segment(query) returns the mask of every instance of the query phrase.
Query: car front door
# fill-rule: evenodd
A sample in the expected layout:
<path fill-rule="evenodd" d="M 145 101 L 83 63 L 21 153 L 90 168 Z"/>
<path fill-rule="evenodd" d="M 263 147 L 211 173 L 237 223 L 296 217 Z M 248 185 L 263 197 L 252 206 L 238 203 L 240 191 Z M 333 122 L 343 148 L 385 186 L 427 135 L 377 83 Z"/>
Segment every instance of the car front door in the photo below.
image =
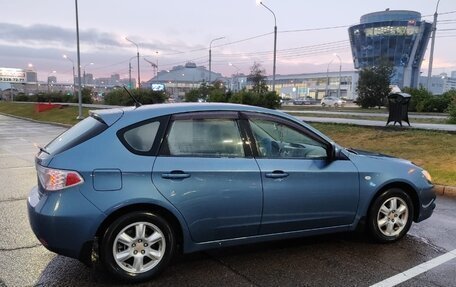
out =
<path fill-rule="evenodd" d="M 181 213 L 185 219 L 194 241 L 200 242 L 248 236 L 258 234 L 262 208 L 262 190 L 260 172 L 257 164 L 251 153 L 250 147 L 241 132 L 239 125 L 238 114 L 234 112 L 205 112 L 174 115 L 171 119 L 158 156 L 153 166 L 152 179 L 157 188 Z"/>
<path fill-rule="evenodd" d="M 350 225 L 354 220 L 358 204 L 359 192 L 358 172 L 354 164 L 347 159 L 328 160 L 329 143 L 305 127 L 281 117 L 267 116 L 252 113 L 248 114 L 250 131 L 248 131 L 255 140 L 254 151 L 261 173 L 263 184 L 264 199 L 263 216 L 260 230 L 261 234 Z"/>

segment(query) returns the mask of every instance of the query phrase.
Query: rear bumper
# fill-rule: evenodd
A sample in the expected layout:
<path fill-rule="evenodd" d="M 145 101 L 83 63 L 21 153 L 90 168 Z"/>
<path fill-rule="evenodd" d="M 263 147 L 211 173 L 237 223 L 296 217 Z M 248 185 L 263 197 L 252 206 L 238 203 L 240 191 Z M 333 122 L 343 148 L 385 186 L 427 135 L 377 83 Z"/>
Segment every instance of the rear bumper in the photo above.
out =
<path fill-rule="evenodd" d="M 99 210 L 82 195 L 77 188 L 72 188 L 59 192 L 52 192 L 40 195 L 36 186 L 30 192 L 27 202 L 29 221 L 33 231 L 41 243 L 50 251 L 66 256 L 78 259 L 83 260 L 82 255 L 86 253 L 85 248 L 88 242 L 92 241 L 99 225 L 105 217 L 103 213 Z"/>

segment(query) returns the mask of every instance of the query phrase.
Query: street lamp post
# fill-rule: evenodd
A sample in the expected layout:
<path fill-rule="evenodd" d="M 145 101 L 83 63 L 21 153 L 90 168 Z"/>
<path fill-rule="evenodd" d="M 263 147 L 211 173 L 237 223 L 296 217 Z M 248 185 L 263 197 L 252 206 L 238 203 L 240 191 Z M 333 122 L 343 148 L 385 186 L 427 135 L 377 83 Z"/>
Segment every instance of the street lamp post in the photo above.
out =
<path fill-rule="evenodd" d="M 131 73 L 132 69 L 131 62 L 132 59 L 136 58 L 136 55 L 135 57 L 131 57 L 129 60 L 129 89 L 133 88 L 132 87 L 132 82 Z"/>
<path fill-rule="evenodd" d="M 208 81 L 210 85 L 211 81 L 211 70 L 212 72 L 211 65 L 211 51 L 212 43 L 215 41 L 220 40 L 226 38 L 224 37 L 218 37 L 220 38 L 216 38 L 210 41 L 209 50 L 209 81 Z"/>
<path fill-rule="evenodd" d="M 327 66 L 327 70 L 326 77 L 327 75 L 326 87 L 325 96 L 330 96 L 328 95 L 329 89 L 328 90 L 329 85 L 329 67 L 334 60 L 333 58 L 328 64 Z"/>
<path fill-rule="evenodd" d="M 86 67 L 90 65 L 91 65 L 95 64 L 92 62 L 90 63 L 89 63 L 83 66 L 83 72 L 84 86 L 87 84 L 86 81 Z"/>
<path fill-rule="evenodd" d="M 75 96 L 75 69 L 74 62 L 71 58 L 66 55 L 62 55 L 64 56 L 62 57 L 68 60 L 72 63 L 72 68 L 73 84 L 73 96 Z"/>
<path fill-rule="evenodd" d="M 139 45 L 126 37 L 125 38 L 125 39 L 135 45 L 137 49 L 137 60 L 138 68 L 137 66 L 138 74 L 138 89 L 142 88 L 141 87 L 140 74 L 140 69 L 139 52 Z"/>
<path fill-rule="evenodd" d="M 334 56 L 336 56 L 339 60 L 339 74 L 338 89 L 338 98 L 340 98 L 340 94 L 341 90 L 340 92 L 341 84 L 341 67 L 342 63 L 341 59 L 339 55 L 335 53 Z"/>
<path fill-rule="evenodd" d="M 75 0 L 76 21 L 76 26 L 77 46 L 77 57 L 78 77 L 78 114 L 77 118 L 78 120 L 82 120 L 83 119 L 82 112 L 82 104 L 81 83 L 81 75 L 80 56 L 80 52 L 79 33 L 78 12 L 78 2 L 79 1 Z"/>
<path fill-rule="evenodd" d="M 436 29 L 438 13 L 438 8 L 440 0 L 438 0 L 435 11 L 434 16 L 432 27 L 432 37 L 430 54 L 429 59 L 428 75 L 427 80 L 427 84 L 426 86 L 428 91 L 430 91 L 430 84 L 432 75 L 433 61 L 434 48 L 436 35 Z"/>
<path fill-rule="evenodd" d="M 276 55 L 277 37 L 277 29 L 276 16 L 274 12 L 262 2 L 260 0 L 259 4 L 260 4 L 272 13 L 274 17 L 274 43 L 273 62 L 273 75 L 272 86 L 272 90 L 275 91 L 275 85 L 276 67 Z"/>

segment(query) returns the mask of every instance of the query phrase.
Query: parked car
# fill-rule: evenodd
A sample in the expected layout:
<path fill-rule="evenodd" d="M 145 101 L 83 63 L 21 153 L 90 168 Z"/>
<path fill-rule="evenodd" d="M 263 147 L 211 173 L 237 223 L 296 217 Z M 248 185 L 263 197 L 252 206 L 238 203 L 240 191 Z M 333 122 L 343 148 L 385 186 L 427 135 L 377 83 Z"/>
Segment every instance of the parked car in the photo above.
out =
<path fill-rule="evenodd" d="M 413 221 L 418 222 L 430 217 L 435 207 L 435 196 L 429 173 L 409 161 L 369 152 L 343 148 L 317 130 L 294 117 L 278 111 L 245 105 L 200 103 L 196 104 L 166 104 L 93 111 L 90 116 L 63 133 L 39 151 L 36 157 L 37 186 L 32 189 L 27 200 L 30 224 L 39 241 L 51 251 L 89 263 L 94 258 L 116 277 L 135 282 L 148 280 L 164 269 L 178 250 L 187 253 L 213 248 L 272 240 L 354 230 L 364 222 L 372 238 L 380 242 L 393 242 L 403 237 L 408 231 Z"/>
<path fill-rule="evenodd" d="M 294 100 L 293 99 L 293 104 L 296 105 L 310 105 L 317 104 L 318 102 L 317 100 L 311 97 L 306 97 L 304 98 L 298 98 Z"/>
<path fill-rule="evenodd" d="M 332 107 L 330 106 L 337 107 L 343 107 L 345 104 L 347 102 L 341 99 L 336 97 L 328 96 L 329 97 L 325 97 L 321 100 L 321 104 L 324 108 L 325 106 Z"/>

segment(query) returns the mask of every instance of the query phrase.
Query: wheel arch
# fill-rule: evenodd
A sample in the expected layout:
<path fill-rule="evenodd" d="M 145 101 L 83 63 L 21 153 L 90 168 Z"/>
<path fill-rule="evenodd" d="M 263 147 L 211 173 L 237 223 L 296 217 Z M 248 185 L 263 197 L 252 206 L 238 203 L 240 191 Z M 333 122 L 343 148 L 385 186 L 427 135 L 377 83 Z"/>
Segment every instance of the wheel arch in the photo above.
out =
<path fill-rule="evenodd" d="M 370 200 L 368 210 L 367 208 L 365 216 L 367 217 L 370 210 L 371 210 L 372 206 L 377 198 L 384 192 L 389 189 L 393 188 L 397 188 L 401 189 L 409 195 L 412 201 L 413 205 L 413 221 L 417 220 L 419 216 L 420 206 L 419 200 L 417 192 L 413 186 L 407 183 L 398 181 L 396 182 L 391 182 L 381 187 Z"/>
<path fill-rule="evenodd" d="M 181 251 L 184 241 L 183 231 L 182 226 L 178 219 L 172 212 L 165 208 L 159 205 L 151 203 L 138 203 L 124 206 L 114 211 L 108 215 L 100 225 L 97 230 L 95 235 L 100 241 L 103 236 L 103 234 L 111 223 L 112 223 L 118 218 L 122 216 L 131 212 L 138 211 L 142 211 L 151 212 L 155 214 L 163 217 L 171 226 L 176 237 L 178 246 L 179 246 L 179 251 Z"/>

